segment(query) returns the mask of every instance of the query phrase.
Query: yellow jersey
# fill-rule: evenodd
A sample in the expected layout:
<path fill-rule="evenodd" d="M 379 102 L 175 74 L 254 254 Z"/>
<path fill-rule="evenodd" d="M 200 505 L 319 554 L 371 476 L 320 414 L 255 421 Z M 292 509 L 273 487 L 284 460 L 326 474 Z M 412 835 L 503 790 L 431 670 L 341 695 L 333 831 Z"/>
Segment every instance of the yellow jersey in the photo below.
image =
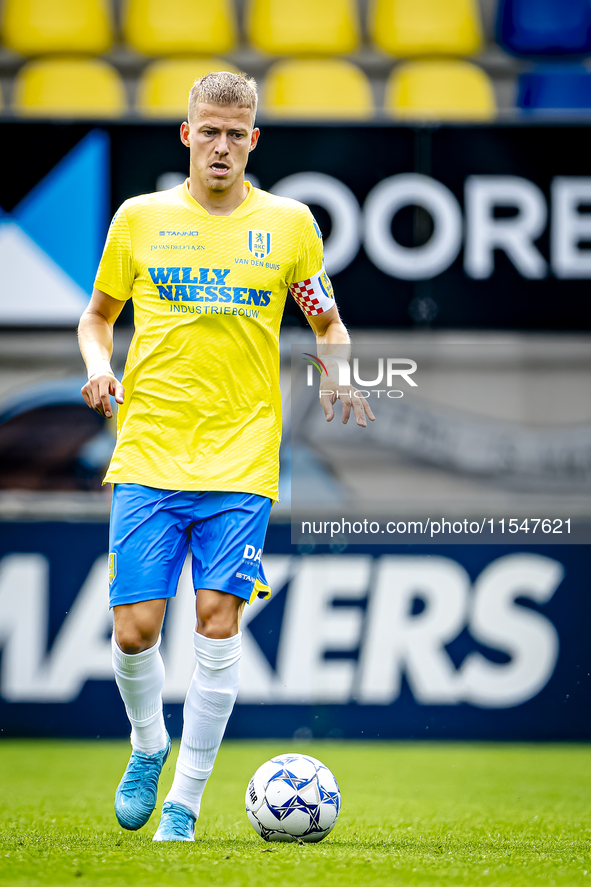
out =
<path fill-rule="evenodd" d="M 281 402 L 279 386 L 279 330 L 288 288 L 307 314 L 320 314 L 334 305 L 333 290 L 324 270 L 322 240 L 318 227 L 308 208 L 297 201 L 269 194 L 247 184 L 248 196 L 229 216 L 210 215 L 190 194 L 187 181 L 175 189 L 131 198 L 122 205 L 112 221 L 95 283 L 97 289 L 118 300 L 133 299 L 135 327 L 122 381 L 126 398 L 118 410 L 117 441 L 105 482 L 134 483 L 170 490 L 246 492 L 277 499 L 281 426 Z"/>

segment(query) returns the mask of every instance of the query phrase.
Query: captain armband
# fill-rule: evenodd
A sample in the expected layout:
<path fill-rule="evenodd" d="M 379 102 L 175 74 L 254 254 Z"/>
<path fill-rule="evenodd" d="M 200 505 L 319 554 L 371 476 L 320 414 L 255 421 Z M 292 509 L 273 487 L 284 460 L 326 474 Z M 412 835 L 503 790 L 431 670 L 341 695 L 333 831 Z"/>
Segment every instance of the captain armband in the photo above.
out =
<path fill-rule="evenodd" d="M 323 266 L 319 272 L 309 278 L 291 285 L 290 292 L 304 313 L 308 316 L 320 315 L 334 307 L 335 303 L 332 284 Z"/>

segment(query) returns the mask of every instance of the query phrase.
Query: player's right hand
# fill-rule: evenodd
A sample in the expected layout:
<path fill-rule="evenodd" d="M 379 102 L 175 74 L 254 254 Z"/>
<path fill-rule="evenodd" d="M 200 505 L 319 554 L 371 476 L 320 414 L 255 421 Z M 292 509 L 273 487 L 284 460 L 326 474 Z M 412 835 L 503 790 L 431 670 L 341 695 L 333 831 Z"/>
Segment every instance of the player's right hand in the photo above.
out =
<path fill-rule="evenodd" d="M 82 387 L 81 392 L 84 399 L 88 406 L 104 417 L 111 418 L 113 414 L 110 400 L 110 396 L 114 396 L 117 403 L 121 405 L 124 401 L 124 388 L 111 371 L 101 371 L 92 375 L 86 384 Z"/>

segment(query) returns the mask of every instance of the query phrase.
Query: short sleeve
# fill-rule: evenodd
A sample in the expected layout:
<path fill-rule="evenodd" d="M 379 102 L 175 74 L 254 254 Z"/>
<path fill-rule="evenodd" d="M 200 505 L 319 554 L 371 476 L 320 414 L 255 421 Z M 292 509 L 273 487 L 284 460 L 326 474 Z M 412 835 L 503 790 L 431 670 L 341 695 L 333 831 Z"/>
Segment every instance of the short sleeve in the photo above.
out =
<path fill-rule="evenodd" d="M 297 260 L 289 286 L 290 292 L 304 313 L 308 316 L 319 315 L 331 309 L 335 304 L 332 285 L 324 267 L 322 235 L 318 225 L 312 214 L 308 210 L 300 241 Z"/>
<path fill-rule="evenodd" d="M 129 299 L 132 294 L 134 278 L 133 264 L 129 226 L 124 209 L 120 208 L 114 216 L 109 229 L 104 249 L 95 280 L 95 287 L 99 290 L 116 299 L 123 301 Z"/>

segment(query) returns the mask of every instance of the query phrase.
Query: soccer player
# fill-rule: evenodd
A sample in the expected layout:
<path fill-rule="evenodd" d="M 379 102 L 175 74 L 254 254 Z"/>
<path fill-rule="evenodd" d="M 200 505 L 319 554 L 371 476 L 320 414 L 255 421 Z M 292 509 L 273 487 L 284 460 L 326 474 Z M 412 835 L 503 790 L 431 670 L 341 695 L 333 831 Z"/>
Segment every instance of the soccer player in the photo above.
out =
<path fill-rule="evenodd" d="M 202 796 L 237 695 L 241 646 L 240 619 L 245 602 L 269 593 L 260 560 L 272 501 L 277 499 L 281 416 L 278 334 L 287 292 L 291 292 L 308 318 L 320 345 L 338 346 L 348 355 L 348 334 L 340 319 L 324 267 L 321 234 L 308 208 L 299 202 L 262 192 L 243 179 L 249 153 L 256 147 L 260 132 L 254 125 L 257 103 L 256 83 L 245 76 L 224 72 L 205 75 L 190 90 L 188 120 L 181 125 L 180 138 L 190 151 L 190 177 L 179 187 L 126 200 L 112 220 L 91 300 L 80 321 L 79 340 L 89 379 L 81 392 L 89 406 L 110 419 L 112 395 L 119 405 L 117 442 L 105 480 L 113 484 L 109 562 L 110 606 L 114 609 L 113 664 L 116 679 L 131 725 L 132 756 L 115 795 L 115 813 L 122 828 L 137 830 L 147 822 L 155 808 L 159 775 L 171 749 L 162 714 L 163 661 L 158 647 L 167 599 L 174 595 L 189 546 L 196 594 L 195 671 L 186 696 L 181 744 L 173 784 L 164 804 L 155 841 L 192 841 Z M 113 325 L 128 298 L 133 298 L 135 330 L 121 384 L 110 369 Z M 329 363 L 321 386 L 335 394 L 321 398 L 327 420 L 333 419 L 336 396 L 342 400 L 344 423 L 352 410 L 360 427 L 373 417 L 368 405 L 351 391 L 339 388 Z"/>

